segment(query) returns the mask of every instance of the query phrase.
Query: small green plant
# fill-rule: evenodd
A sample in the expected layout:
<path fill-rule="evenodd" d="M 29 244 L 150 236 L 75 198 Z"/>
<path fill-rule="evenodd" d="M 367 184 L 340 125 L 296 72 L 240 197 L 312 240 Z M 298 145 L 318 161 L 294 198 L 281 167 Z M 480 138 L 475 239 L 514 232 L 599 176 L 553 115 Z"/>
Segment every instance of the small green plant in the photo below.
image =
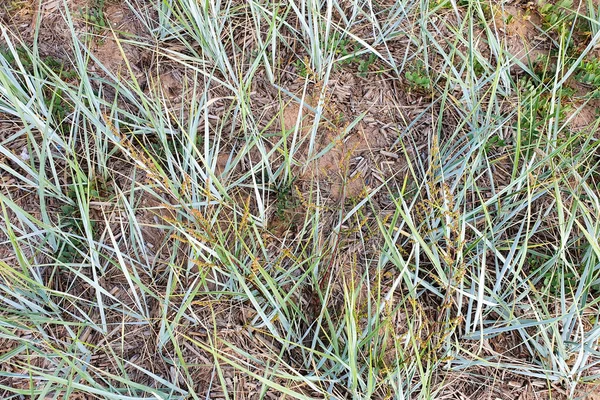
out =
<path fill-rule="evenodd" d="M 328 47 L 334 50 L 335 55 L 342 58 L 351 55 L 355 55 L 358 45 L 351 46 L 350 39 L 346 37 L 342 37 L 340 33 L 335 30 L 331 36 L 330 35 Z M 350 64 L 353 60 L 354 57 L 350 56 L 352 57 L 347 58 L 342 61 L 343 64 Z"/>
<path fill-rule="evenodd" d="M 551 107 L 548 100 L 548 95 L 544 93 L 538 96 L 531 97 L 531 102 L 527 103 L 521 116 L 520 127 L 515 126 L 515 128 L 520 128 L 522 134 L 521 139 L 521 144 L 529 153 L 537 145 L 538 141 L 544 134 L 549 120 L 552 116 L 550 112 Z"/>
<path fill-rule="evenodd" d="M 285 216 L 287 211 L 293 209 L 299 205 L 298 199 L 295 198 L 294 193 L 294 184 L 295 178 L 290 183 L 283 185 L 276 189 L 276 216 L 281 219 Z"/>
<path fill-rule="evenodd" d="M 408 80 L 410 84 L 416 87 L 423 89 L 427 89 L 429 88 L 431 84 L 431 80 L 425 75 L 421 73 L 417 72 L 406 72 L 405 75 L 406 79 Z"/>
<path fill-rule="evenodd" d="M 368 57 L 366 59 L 362 59 L 359 64 L 358 68 L 358 72 L 359 76 L 363 77 L 367 77 L 366 76 L 369 71 L 370 67 L 375 63 L 376 59 L 376 55 L 372 53 L 370 53 Z"/>
<path fill-rule="evenodd" d="M 15 52 L 10 51 L 8 48 L 0 47 L 0 55 L 11 67 L 16 69 L 18 66 L 17 60 L 19 61 L 27 73 L 33 73 L 34 67 L 34 63 L 28 50 L 24 46 L 15 47 Z M 52 56 L 41 57 L 41 64 L 58 76 L 61 80 L 71 80 L 77 78 L 77 72 L 66 66 L 62 60 Z"/>
<path fill-rule="evenodd" d="M 65 263 L 71 263 L 79 261 L 81 257 L 78 249 L 85 248 L 84 244 L 80 238 L 85 236 L 85 230 L 84 221 L 80 209 L 77 205 L 79 201 L 77 193 L 77 186 L 71 185 L 66 194 L 72 202 L 60 207 L 59 222 L 62 226 L 62 230 L 72 235 L 69 241 L 64 241 L 54 254 L 58 261 Z M 90 181 L 85 185 L 84 189 L 90 200 L 100 201 L 101 200 L 109 200 L 112 190 L 103 180 L 97 178 Z M 92 230 L 96 229 L 96 221 L 90 220 Z"/>
<path fill-rule="evenodd" d="M 309 73 L 309 68 L 307 65 L 307 60 L 298 59 L 292 63 L 295 66 L 296 72 L 299 76 L 303 78 L 307 78 Z"/>
<path fill-rule="evenodd" d="M 411 86 L 416 89 L 426 90 L 431 88 L 431 79 L 427 75 L 423 64 L 421 61 L 417 61 L 417 62 L 410 70 L 405 73 L 405 77 L 410 85 Z"/>
<path fill-rule="evenodd" d="M 84 235 L 84 229 L 79 211 L 74 205 L 66 205 L 61 207 L 60 219 L 63 227 L 63 231 L 80 236 Z M 55 256 L 58 261 L 64 263 L 71 263 L 79 261 L 80 255 L 77 249 L 82 248 L 83 245 L 80 239 L 72 239 L 69 241 L 65 241 L 56 251 Z"/>
<path fill-rule="evenodd" d="M 542 23 L 542 28 L 548 32 L 554 31 L 560 35 L 565 35 L 567 39 L 567 47 L 574 43 L 574 39 L 578 37 L 582 38 L 590 35 L 589 25 L 585 18 L 577 18 L 577 13 L 574 9 L 573 0 L 562 0 L 553 4 L 549 2 L 542 4 L 538 10 Z"/>
<path fill-rule="evenodd" d="M 69 188 L 67 195 L 74 203 L 65 205 L 60 208 L 59 221 L 63 226 L 63 231 L 74 235 L 81 236 L 85 236 L 85 231 L 79 208 L 76 206 L 77 202 L 77 196 L 74 188 Z M 64 263 L 71 263 L 76 262 L 81 258 L 77 248 L 83 248 L 83 244 L 80 239 L 73 238 L 69 241 L 64 241 L 60 247 L 56 251 L 55 256 L 58 261 Z"/>
<path fill-rule="evenodd" d="M 496 147 L 504 147 L 506 146 L 506 142 L 497 135 L 492 135 L 488 140 L 485 145 L 486 152 Z"/>
<path fill-rule="evenodd" d="M 94 28 L 95 33 L 102 33 L 108 26 L 104 11 L 105 4 L 105 0 L 93 0 L 88 8 L 84 10 L 81 10 L 81 17 Z"/>
<path fill-rule="evenodd" d="M 600 87 L 600 60 L 595 59 L 590 61 L 582 61 L 574 78 L 579 82 L 584 84 L 589 85 Z"/>
<path fill-rule="evenodd" d="M 64 133 L 68 130 L 68 126 L 65 122 L 68 115 L 72 112 L 73 108 L 69 101 L 67 101 L 62 90 L 57 88 L 55 89 L 51 89 L 49 88 L 44 99 L 46 105 L 50 111 L 59 130 Z"/>
<path fill-rule="evenodd" d="M 565 289 L 569 292 L 575 291 L 579 281 L 579 276 L 576 276 L 575 273 L 561 270 L 552 270 L 547 272 L 544 276 L 544 286 L 549 288 L 549 292 L 554 295 L 559 295 L 562 293 L 563 283 Z"/>
<path fill-rule="evenodd" d="M 24 47 L 18 46 L 20 47 L 16 47 L 16 55 L 7 48 L 5 47 L 0 47 L 0 55 L 11 67 L 15 68 L 17 65 L 17 58 L 20 62 L 27 71 L 32 71 L 32 61 Z"/>
<path fill-rule="evenodd" d="M 343 65 L 357 65 L 358 75 L 362 77 L 366 77 L 372 66 L 377 60 L 377 56 L 371 52 L 366 57 L 360 55 L 360 51 L 364 48 L 358 43 L 352 43 L 349 38 L 345 37 L 342 38 L 338 32 L 335 32 L 330 39 L 330 47 L 334 49 L 334 53 L 340 60 L 339 64 L 336 64 L 336 69 Z"/>
<path fill-rule="evenodd" d="M 574 18 L 574 14 L 571 12 L 573 4 L 573 0 L 562 0 L 553 4 L 549 2 L 544 4 L 539 8 L 539 12 L 541 16 L 544 27 L 549 28 L 554 28 L 562 22 L 569 22 Z"/>

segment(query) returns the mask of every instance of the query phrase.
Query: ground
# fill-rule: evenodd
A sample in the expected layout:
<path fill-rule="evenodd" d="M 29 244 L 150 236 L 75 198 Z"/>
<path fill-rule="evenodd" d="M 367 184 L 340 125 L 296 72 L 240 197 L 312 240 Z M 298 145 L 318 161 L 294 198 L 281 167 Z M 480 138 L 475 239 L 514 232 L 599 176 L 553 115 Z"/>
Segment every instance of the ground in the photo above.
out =
<path fill-rule="evenodd" d="M 476 1 L 314 1 L 298 2 L 87 0 L 15 0 L 0 4 L 0 206 L 0 393 L 2 398 L 227 399 L 231 398 L 522 399 L 600 398 L 598 339 L 600 141 L 600 8 L 597 1 L 480 2 Z"/>

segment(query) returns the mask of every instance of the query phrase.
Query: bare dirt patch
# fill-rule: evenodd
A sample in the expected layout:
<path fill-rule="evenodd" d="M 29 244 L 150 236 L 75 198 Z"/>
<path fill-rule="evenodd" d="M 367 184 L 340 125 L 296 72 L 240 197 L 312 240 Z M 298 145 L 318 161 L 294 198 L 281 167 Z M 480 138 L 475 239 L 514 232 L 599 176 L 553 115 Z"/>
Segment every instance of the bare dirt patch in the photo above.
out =
<path fill-rule="evenodd" d="M 499 31 L 503 32 L 507 51 L 518 60 L 526 65 L 536 61 L 542 55 L 547 54 L 543 38 L 540 34 L 541 19 L 538 15 L 525 8 L 511 5 L 504 5 L 494 9 L 494 19 L 495 25 Z"/>
<path fill-rule="evenodd" d="M 302 181 L 309 185 L 304 190 L 310 190 L 309 186 L 318 182 L 320 188 L 326 191 L 326 198 L 336 201 L 358 196 L 378 186 L 391 176 L 395 176 L 399 181 L 404 178 L 408 163 L 407 154 L 412 157 L 415 149 L 409 147 L 409 153 L 405 153 L 398 146 L 398 139 L 404 128 L 403 121 L 399 118 L 404 112 L 397 107 L 400 100 L 393 98 L 392 91 L 383 76 L 379 78 L 378 85 L 366 86 L 364 81 L 349 73 L 341 73 L 332 80 L 331 90 L 325 97 L 325 112 L 316 129 L 315 144 L 312 153 L 308 155 L 310 138 L 314 122 L 314 115 L 311 110 L 317 105 L 318 99 L 313 95 L 305 99 L 306 106 L 302 109 L 298 103 L 292 101 L 286 105 L 282 112 L 282 126 L 285 131 L 293 131 L 297 121 L 301 122 L 300 134 L 307 143 L 302 146 L 297 158 L 305 168 L 298 170 Z"/>

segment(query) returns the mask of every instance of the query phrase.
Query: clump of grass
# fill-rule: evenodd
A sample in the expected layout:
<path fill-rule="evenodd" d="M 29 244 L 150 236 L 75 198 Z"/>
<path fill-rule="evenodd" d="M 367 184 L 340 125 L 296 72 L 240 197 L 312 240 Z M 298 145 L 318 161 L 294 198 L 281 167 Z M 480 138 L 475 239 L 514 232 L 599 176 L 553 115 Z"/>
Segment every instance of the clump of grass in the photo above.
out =
<path fill-rule="evenodd" d="M 591 95 L 576 97 L 568 79 L 594 87 L 598 68 L 590 53 L 600 38 L 568 28 L 567 2 L 541 7 L 544 34 L 552 39 L 546 61 L 529 68 L 505 52 L 503 33 L 490 23 L 490 8 L 481 2 L 344 2 L 293 1 L 279 4 L 174 0 L 141 10 L 139 2 L 126 2 L 148 28 L 145 38 L 114 38 L 119 49 L 126 44 L 181 72 L 181 100 L 174 105 L 158 71 L 139 73 L 136 60 L 125 59 L 120 73 L 112 73 L 76 29 L 70 10 L 62 10 L 72 41 L 72 64 L 39 55 L 35 44 L 18 46 L 6 27 L 0 25 L 4 49 L 0 54 L 0 111 L 10 130 L 0 141 L 0 168 L 2 172 L 0 243 L 0 279 L 0 341 L 10 349 L 0 356 L 0 396 L 67 397 L 77 394 L 115 399 L 254 398 L 440 398 L 463 389 L 476 398 L 480 393 L 449 378 L 460 372 L 481 388 L 490 386 L 496 374 L 517 376 L 537 387 L 558 388 L 572 397 L 599 377 L 592 371 L 598 360 L 599 211 L 598 117 L 579 131 L 570 125 L 579 112 L 588 118 Z M 329 201 L 325 182 L 305 172 L 338 143 L 323 145 L 323 130 L 343 144 L 367 129 L 392 138 L 389 149 L 376 137 L 359 156 L 407 157 L 406 174 L 393 171 L 344 201 Z M 294 126 L 278 130 L 269 97 L 294 101 L 311 111 L 310 125 L 299 111 Z M 376 77 L 395 83 L 384 103 L 362 103 Z M 106 30 L 105 2 L 97 0 L 87 11 L 88 22 Z M 370 111 L 341 113 L 330 104 L 337 95 Z M 397 117 L 389 125 L 365 117 L 379 106 Z M 340 72 L 356 75 L 362 87 L 344 88 Z M 297 76 L 290 80 L 284 60 L 292 60 Z M 590 8 L 587 24 L 598 31 Z M 156 74 L 156 86 L 142 81 Z"/>

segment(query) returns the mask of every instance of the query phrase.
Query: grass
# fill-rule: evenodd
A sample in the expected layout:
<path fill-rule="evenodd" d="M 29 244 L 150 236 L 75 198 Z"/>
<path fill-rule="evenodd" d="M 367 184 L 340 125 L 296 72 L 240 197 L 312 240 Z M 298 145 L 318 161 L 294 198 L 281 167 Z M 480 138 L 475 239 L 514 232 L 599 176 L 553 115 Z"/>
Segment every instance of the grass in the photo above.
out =
<path fill-rule="evenodd" d="M 546 41 L 537 45 L 541 59 L 511 53 L 511 32 L 494 15 L 502 6 L 475 1 L 319 1 L 261 2 L 169 0 L 152 5 L 126 0 L 91 3 L 95 21 L 82 18 L 78 9 L 61 2 L 59 19 L 69 35 L 64 58 L 43 54 L 44 20 L 35 21 L 33 39 L 21 38 L 16 24 L 0 19 L 0 167 L 2 171 L 0 243 L 0 385 L 3 398 L 199 399 L 204 398 L 346 398 L 419 399 L 446 398 L 459 391 L 474 398 L 501 393 L 515 381 L 549 398 L 582 398 L 598 384 L 600 226 L 598 112 L 598 10 L 591 1 L 578 8 L 564 3 L 533 4 L 525 23 Z M 135 34 L 111 25 L 108 3 L 134 16 L 139 28 Z M 390 118 L 361 152 L 349 144 L 385 113 Z M 344 173 L 345 156 L 353 169 L 372 168 L 360 191 L 349 191 L 360 174 Z M 390 97 L 371 104 L 368 89 L 389 88 Z M 96 48 L 111 45 L 119 68 L 103 59 Z M 335 92 L 349 78 L 351 94 Z M 342 153 L 334 164 L 321 163 L 337 151 Z"/>

